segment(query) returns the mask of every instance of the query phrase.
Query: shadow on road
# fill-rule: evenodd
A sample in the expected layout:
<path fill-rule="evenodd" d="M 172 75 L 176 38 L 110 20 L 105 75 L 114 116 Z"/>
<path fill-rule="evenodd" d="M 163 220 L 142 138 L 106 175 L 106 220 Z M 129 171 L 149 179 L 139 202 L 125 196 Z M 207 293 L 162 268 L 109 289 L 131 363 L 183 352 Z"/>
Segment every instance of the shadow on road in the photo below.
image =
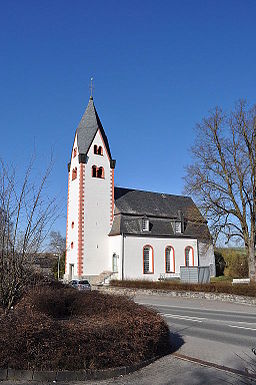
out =
<path fill-rule="evenodd" d="M 180 348 L 185 342 L 183 338 L 180 333 L 176 332 L 172 332 L 171 330 L 169 335 L 170 341 L 170 353 L 173 353 L 179 350 Z"/>

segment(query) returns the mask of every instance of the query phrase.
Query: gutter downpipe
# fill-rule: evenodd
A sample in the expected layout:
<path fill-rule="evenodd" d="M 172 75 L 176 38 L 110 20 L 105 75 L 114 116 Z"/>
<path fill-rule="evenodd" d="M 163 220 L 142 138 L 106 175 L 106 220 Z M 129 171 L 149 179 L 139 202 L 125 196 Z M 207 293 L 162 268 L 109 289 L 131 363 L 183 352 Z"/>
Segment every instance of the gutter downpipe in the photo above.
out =
<path fill-rule="evenodd" d="M 197 238 L 197 248 L 198 262 L 198 268 L 200 266 L 199 253 L 199 242 Z"/>
<path fill-rule="evenodd" d="M 124 280 L 124 233 L 122 233 L 122 280 Z"/>

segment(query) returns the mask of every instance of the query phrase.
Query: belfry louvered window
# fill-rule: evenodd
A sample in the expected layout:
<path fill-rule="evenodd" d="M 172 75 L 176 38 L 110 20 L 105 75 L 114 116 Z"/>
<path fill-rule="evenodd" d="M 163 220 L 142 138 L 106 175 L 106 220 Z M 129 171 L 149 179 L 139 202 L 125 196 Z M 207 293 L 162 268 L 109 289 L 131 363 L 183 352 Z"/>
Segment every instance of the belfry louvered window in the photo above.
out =
<path fill-rule="evenodd" d="M 94 164 L 92 167 L 92 177 L 97 177 L 97 168 Z"/>
<path fill-rule="evenodd" d="M 154 272 L 154 259 L 153 250 L 152 246 L 148 245 L 143 247 L 143 273 L 146 274 L 153 274 Z"/>
<path fill-rule="evenodd" d="M 77 167 L 75 167 L 74 169 L 73 167 L 72 174 L 72 181 L 76 179 L 77 177 Z"/>

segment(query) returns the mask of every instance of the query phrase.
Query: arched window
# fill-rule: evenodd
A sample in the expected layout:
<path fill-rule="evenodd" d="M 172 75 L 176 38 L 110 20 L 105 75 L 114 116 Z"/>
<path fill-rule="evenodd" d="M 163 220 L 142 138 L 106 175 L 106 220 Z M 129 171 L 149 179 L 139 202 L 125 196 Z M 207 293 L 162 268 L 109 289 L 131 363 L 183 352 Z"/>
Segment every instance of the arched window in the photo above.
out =
<path fill-rule="evenodd" d="M 72 221 L 71 226 L 72 230 L 74 227 L 74 221 Z"/>
<path fill-rule="evenodd" d="M 71 241 L 71 249 L 73 249 L 74 245 L 73 241 L 72 243 Z"/>
<path fill-rule="evenodd" d="M 143 248 L 143 274 L 153 274 L 154 272 L 154 254 L 152 246 L 148 245 L 145 245 Z"/>
<path fill-rule="evenodd" d="M 102 178 L 103 180 L 104 176 L 104 168 L 103 167 L 99 167 L 97 171 L 97 178 Z"/>
<path fill-rule="evenodd" d="M 94 145 L 94 154 L 97 154 L 98 152 L 98 150 L 97 145 Z"/>
<path fill-rule="evenodd" d="M 98 153 L 97 151 L 98 155 L 103 155 L 103 150 L 101 146 L 98 147 Z"/>
<path fill-rule="evenodd" d="M 187 246 L 185 249 L 185 266 L 194 266 L 194 250 L 191 246 Z"/>
<path fill-rule="evenodd" d="M 77 167 L 75 167 L 72 171 L 72 180 L 75 180 L 77 177 Z"/>
<path fill-rule="evenodd" d="M 97 177 L 97 168 L 94 164 L 92 167 L 92 177 Z"/>
<path fill-rule="evenodd" d="M 73 151 L 73 158 L 76 157 L 77 153 L 77 147 L 75 147 Z"/>
<path fill-rule="evenodd" d="M 166 273 L 174 273 L 175 271 L 175 257 L 174 248 L 171 246 L 167 246 L 165 250 L 165 263 Z"/>

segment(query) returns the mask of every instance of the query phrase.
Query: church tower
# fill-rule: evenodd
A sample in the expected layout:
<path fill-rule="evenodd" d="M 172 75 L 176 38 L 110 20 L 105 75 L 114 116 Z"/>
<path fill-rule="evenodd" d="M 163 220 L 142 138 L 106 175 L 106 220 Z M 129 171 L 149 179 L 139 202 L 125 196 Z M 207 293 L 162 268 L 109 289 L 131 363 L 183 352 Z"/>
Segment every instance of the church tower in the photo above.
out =
<path fill-rule="evenodd" d="M 66 254 L 65 279 L 79 278 L 96 276 L 105 271 L 111 270 L 111 265 L 112 261 L 109 258 L 109 234 L 113 220 L 114 208 L 114 176 L 115 160 L 112 159 L 108 141 L 94 104 L 92 95 L 76 131 L 71 154 L 71 158 L 68 167 L 68 191 L 67 214 L 66 241 Z"/>

